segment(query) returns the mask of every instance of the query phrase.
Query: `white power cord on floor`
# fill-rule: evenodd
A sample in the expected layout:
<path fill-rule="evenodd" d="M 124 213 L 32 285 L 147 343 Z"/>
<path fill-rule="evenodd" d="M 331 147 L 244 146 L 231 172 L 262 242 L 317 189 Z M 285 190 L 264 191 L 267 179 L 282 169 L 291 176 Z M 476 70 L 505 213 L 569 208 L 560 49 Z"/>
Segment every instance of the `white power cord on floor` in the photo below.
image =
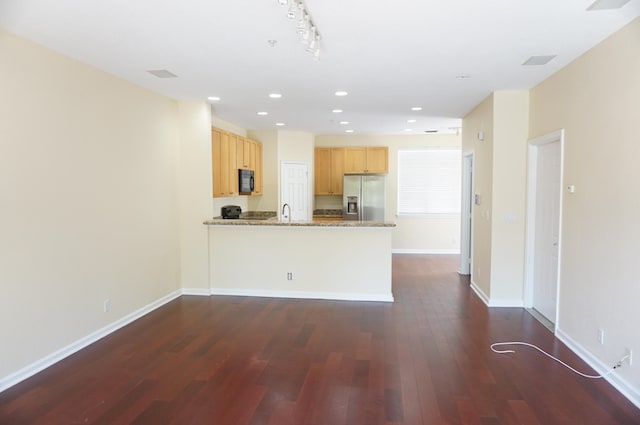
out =
<path fill-rule="evenodd" d="M 516 352 L 513 350 L 498 350 L 493 347 L 499 346 L 514 345 L 521 345 L 533 348 L 569 369 L 575 373 L 583 377 L 591 379 L 599 379 L 604 377 L 612 373 L 616 369 L 622 366 L 622 363 L 629 357 L 628 355 L 624 357 L 616 363 L 610 371 L 604 374 L 600 375 L 588 375 L 581 372 L 575 369 L 564 362 L 541 349 L 535 345 L 524 342 L 517 341 L 513 342 L 505 342 L 493 343 L 490 347 L 492 351 L 499 354 L 514 353 Z"/>

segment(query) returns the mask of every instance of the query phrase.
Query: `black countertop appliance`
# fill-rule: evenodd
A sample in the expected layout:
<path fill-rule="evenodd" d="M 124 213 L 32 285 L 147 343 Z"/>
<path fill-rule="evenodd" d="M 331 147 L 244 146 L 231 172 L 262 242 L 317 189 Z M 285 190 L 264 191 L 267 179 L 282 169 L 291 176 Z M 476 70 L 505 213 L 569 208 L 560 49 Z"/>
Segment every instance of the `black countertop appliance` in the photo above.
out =
<path fill-rule="evenodd" d="M 226 205 L 222 207 L 221 208 L 221 217 L 224 219 L 239 219 L 242 211 L 240 206 L 234 205 Z"/>

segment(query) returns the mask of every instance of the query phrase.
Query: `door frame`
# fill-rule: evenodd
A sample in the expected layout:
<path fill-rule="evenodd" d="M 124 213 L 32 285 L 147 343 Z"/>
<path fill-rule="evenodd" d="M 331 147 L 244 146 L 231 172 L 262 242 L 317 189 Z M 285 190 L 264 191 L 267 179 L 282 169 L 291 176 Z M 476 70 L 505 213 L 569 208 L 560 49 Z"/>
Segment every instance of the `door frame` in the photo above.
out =
<path fill-rule="evenodd" d="M 461 213 L 460 251 L 460 264 L 458 273 L 462 275 L 470 275 L 472 270 L 473 254 L 473 204 L 472 200 L 473 192 L 473 177 L 474 151 L 464 152 L 462 156 L 462 170 Z"/>
<path fill-rule="evenodd" d="M 312 215 L 313 202 L 312 199 L 313 196 L 311 191 L 312 185 L 312 176 L 310 172 L 310 163 L 303 161 L 283 161 L 280 162 L 278 200 L 278 209 L 277 214 L 279 218 L 281 216 L 283 205 L 283 190 L 285 186 L 285 175 L 284 170 L 287 165 L 306 166 L 307 182 L 307 208 L 306 206 L 307 214 L 306 220 L 310 220 Z"/>
<path fill-rule="evenodd" d="M 528 140 L 527 204 L 526 233 L 524 281 L 524 304 L 526 308 L 532 308 L 534 300 L 534 277 L 535 263 L 536 203 L 538 152 L 538 147 L 551 143 L 560 143 L 560 188 L 558 232 L 558 262 L 556 278 L 556 299 L 555 318 L 548 318 L 553 319 L 554 335 L 558 329 L 560 308 L 560 291 L 561 281 L 560 276 L 562 261 L 562 218 L 564 191 L 564 128 L 540 137 Z"/>

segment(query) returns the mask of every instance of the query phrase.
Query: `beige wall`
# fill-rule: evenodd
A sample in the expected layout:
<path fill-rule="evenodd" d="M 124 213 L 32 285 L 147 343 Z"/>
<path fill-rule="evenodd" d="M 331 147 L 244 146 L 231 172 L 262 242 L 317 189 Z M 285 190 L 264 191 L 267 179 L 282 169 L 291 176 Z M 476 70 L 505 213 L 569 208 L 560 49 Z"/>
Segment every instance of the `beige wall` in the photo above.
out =
<path fill-rule="evenodd" d="M 523 295 L 525 231 L 526 179 L 526 162 L 529 118 L 529 91 L 496 91 L 494 95 L 493 158 L 492 178 L 491 251 L 491 304 L 496 305 L 522 305 Z"/>
<path fill-rule="evenodd" d="M 203 220 L 213 216 L 211 199 L 212 193 L 211 128 L 211 118 L 209 105 L 202 102 L 180 102 L 178 105 L 180 137 L 179 171 L 178 180 L 179 186 L 180 224 L 180 282 L 182 287 L 191 290 L 208 291 L 208 246 L 207 229 L 202 224 Z"/>
<path fill-rule="evenodd" d="M 490 280 L 491 272 L 492 223 L 491 219 L 493 196 L 493 147 L 494 98 L 493 93 L 477 106 L 463 119 L 462 146 L 463 154 L 472 152 L 474 156 L 473 173 L 473 193 L 479 196 L 480 204 L 474 205 L 472 214 L 473 228 L 472 264 L 471 282 L 474 288 L 482 294 L 486 302 L 491 295 L 491 284 Z M 483 132 L 484 140 L 478 140 L 478 132 Z"/>
<path fill-rule="evenodd" d="M 497 91 L 490 95 L 463 119 L 463 152 L 474 154 L 473 178 L 474 193 L 479 195 L 481 204 L 473 206 L 472 286 L 490 306 L 523 306 L 525 214 L 526 161 L 528 133 L 529 91 Z M 480 140 L 477 132 L 482 132 L 485 140 Z"/>
<path fill-rule="evenodd" d="M 393 229 L 392 244 L 394 252 L 459 252 L 460 246 L 460 219 L 459 215 L 428 218 L 422 217 L 397 217 L 397 154 L 399 149 L 408 148 L 453 147 L 460 147 L 461 141 L 460 136 L 452 135 L 430 135 L 386 136 L 351 135 L 339 136 L 315 136 L 315 147 L 364 146 L 389 146 L 389 173 L 387 177 L 385 219 L 396 223 L 397 227 Z M 331 207 L 337 204 L 341 209 L 341 198 L 334 197 L 316 196 L 316 206 L 320 208 Z"/>
<path fill-rule="evenodd" d="M 7 33 L 0 31 L 0 81 L 2 93 L 0 104 L 0 276 L 0 340 L 2 344 L 0 379 L 175 291 L 180 289 L 178 178 L 180 124 L 177 103 Z M 104 299 L 111 299 L 111 312 L 103 313 Z"/>
<path fill-rule="evenodd" d="M 531 110 L 530 133 L 532 138 L 565 128 L 565 147 L 564 180 L 566 185 L 576 185 L 576 194 L 565 194 L 562 216 L 561 274 L 558 331 L 572 340 L 589 355 L 609 366 L 623 355 L 625 346 L 640 354 L 640 334 L 636 326 L 640 287 L 634 265 L 638 258 L 640 198 L 637 194 L 636 184 L 640 179 L 640 129 L 638 122 L 640 107 L 640 18 L 582 56 L 531 91 Z M 635 363 L 633 367 L 624 367 L 616 373 L 630 385 L 636 401 L 640 403 L 640 369 Z M 597 329 L 605 330 L 605 345 L 597 344 Z"/>

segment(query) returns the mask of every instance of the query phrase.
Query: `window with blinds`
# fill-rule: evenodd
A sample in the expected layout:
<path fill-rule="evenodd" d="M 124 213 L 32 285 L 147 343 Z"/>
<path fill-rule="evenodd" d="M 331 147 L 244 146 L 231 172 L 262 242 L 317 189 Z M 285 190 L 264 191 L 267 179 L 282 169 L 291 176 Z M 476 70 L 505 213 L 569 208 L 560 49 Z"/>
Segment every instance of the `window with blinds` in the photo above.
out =
<path fill-rule="evenodd" d="M 461 208 L 461 149 L 437 149 L 410 150 L 398 150 L 398 214 L 460 214 Z"/>

